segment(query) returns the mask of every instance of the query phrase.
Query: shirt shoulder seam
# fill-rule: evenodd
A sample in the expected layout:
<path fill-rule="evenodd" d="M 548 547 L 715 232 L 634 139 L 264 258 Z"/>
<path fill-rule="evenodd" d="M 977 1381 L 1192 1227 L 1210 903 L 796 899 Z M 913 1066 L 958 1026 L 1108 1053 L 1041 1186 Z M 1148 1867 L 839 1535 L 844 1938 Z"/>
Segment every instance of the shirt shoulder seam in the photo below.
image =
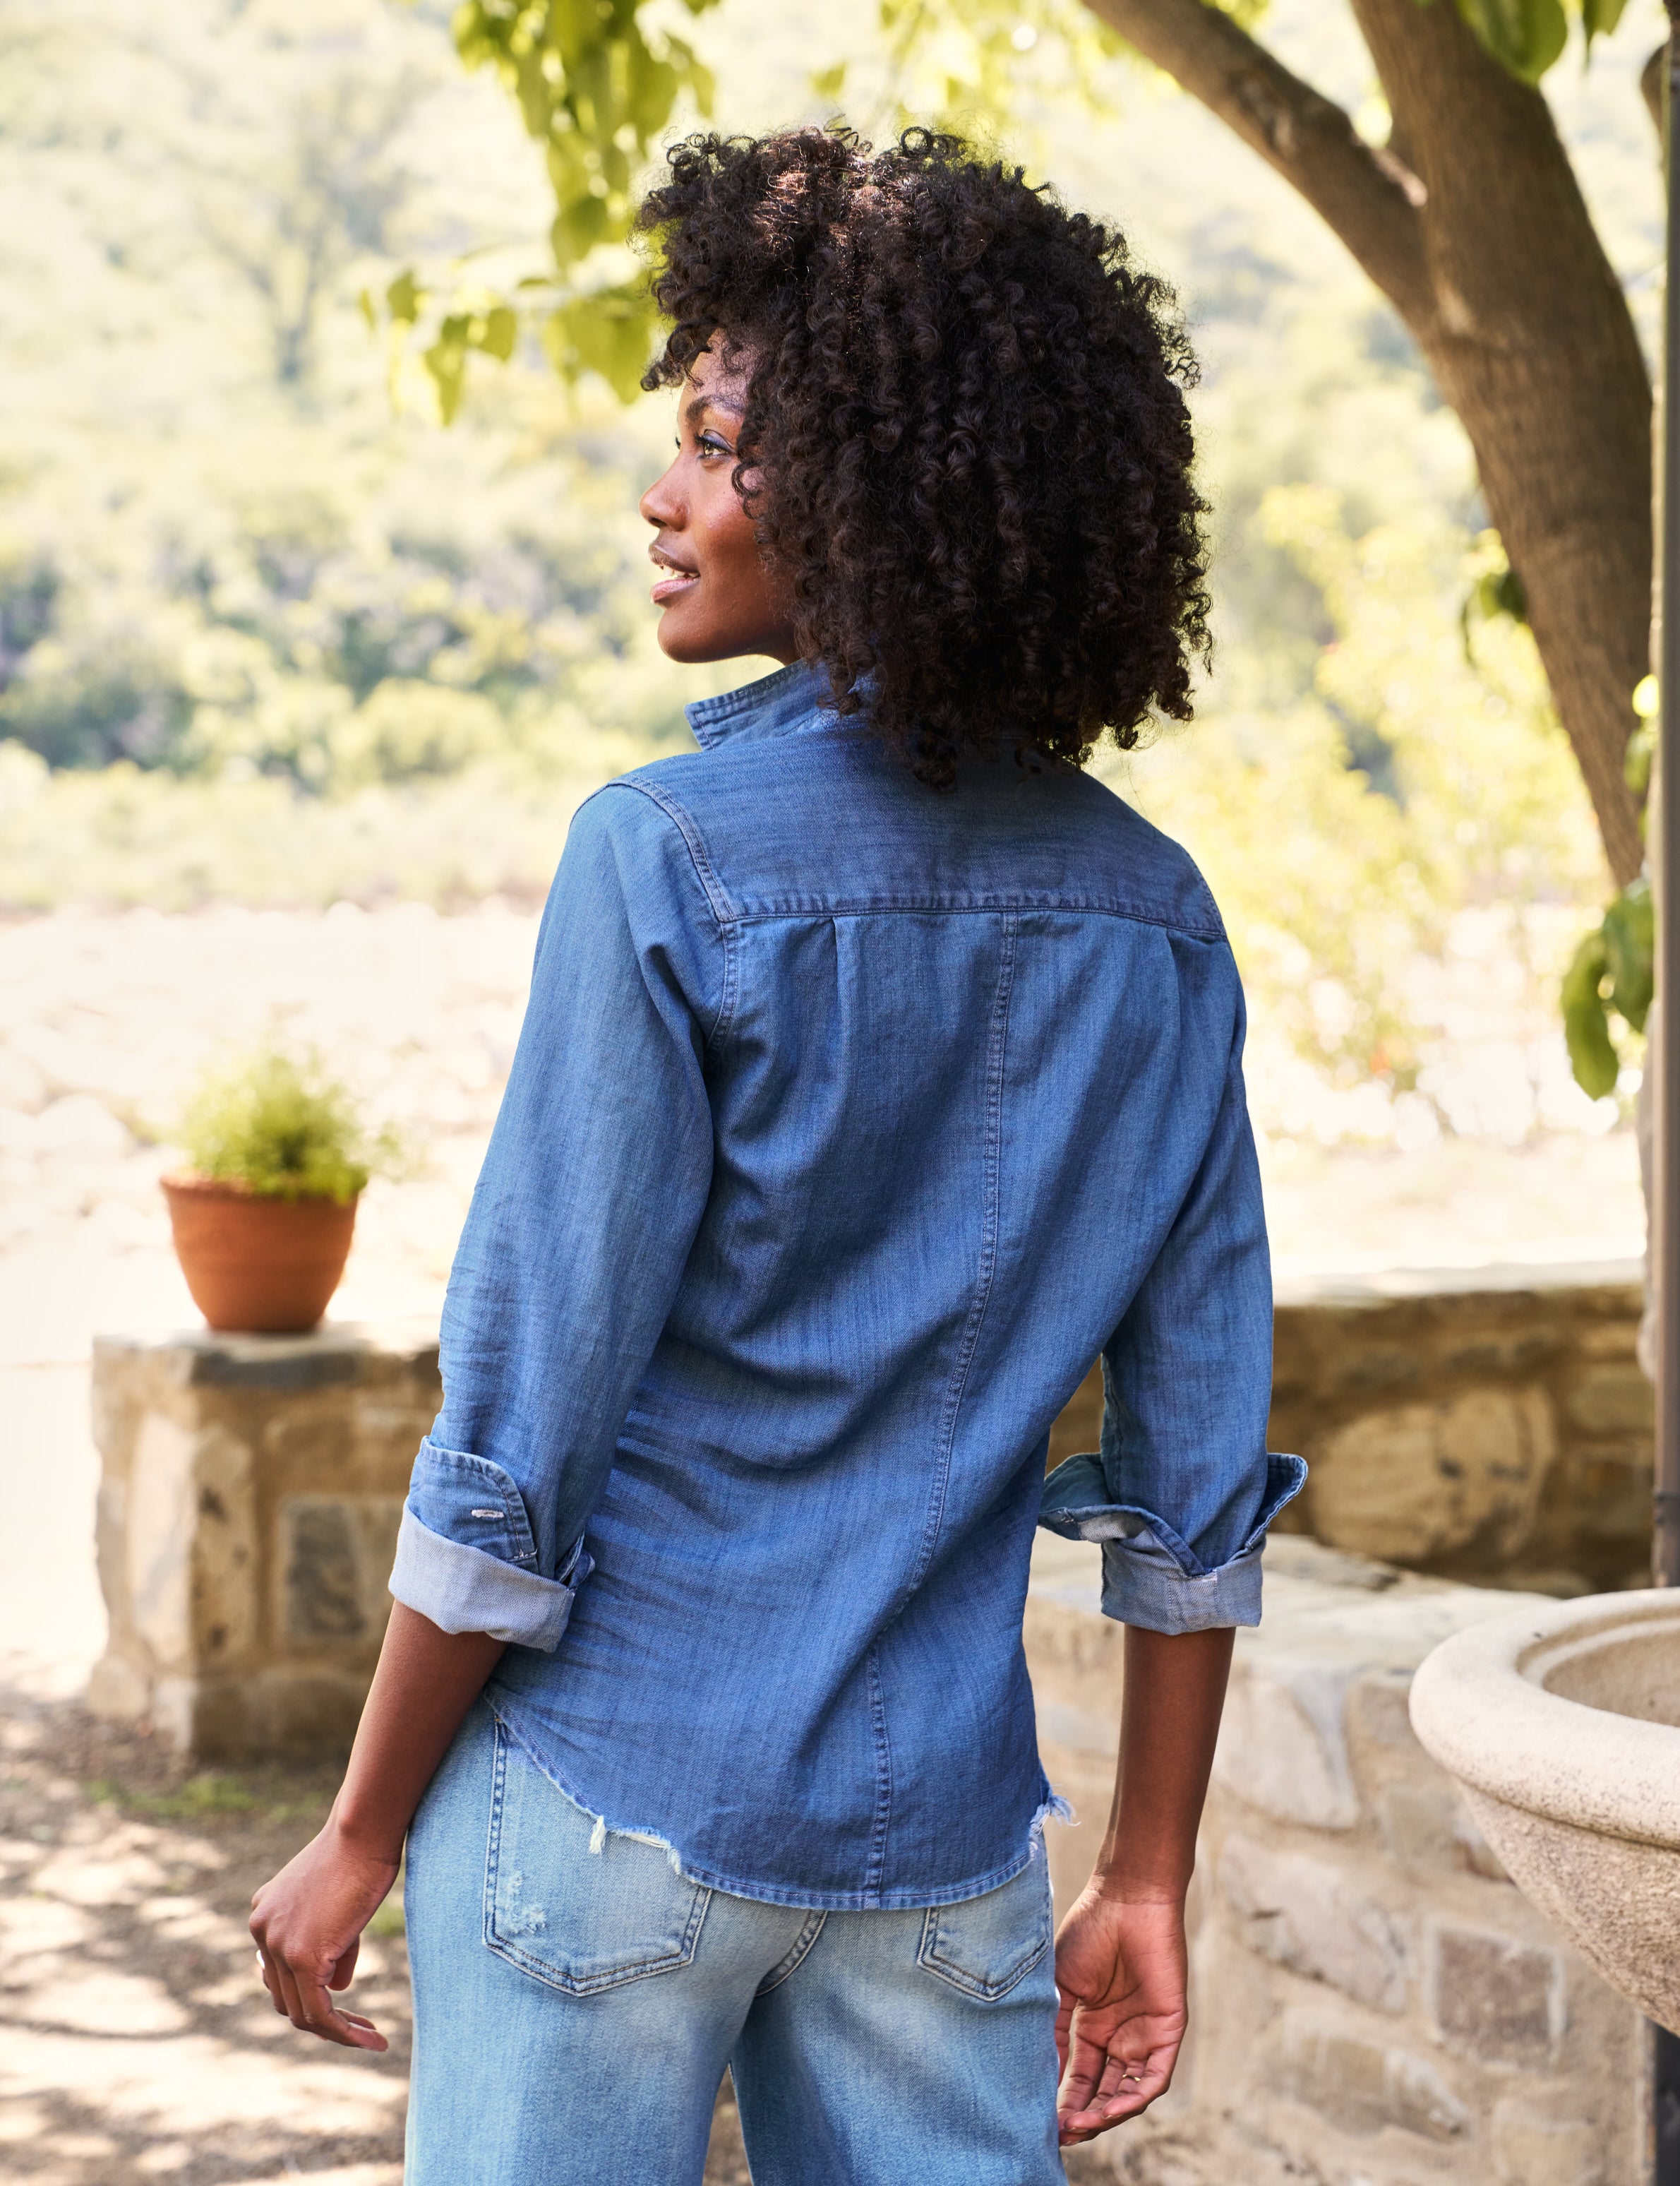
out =
<path fill-rule="evenodd" d="M 650 782 L 626 777 L 608 784 L 596 795 L 615 788 L 634 791 L 646 797 L 676 828 L 685 844 L 717 931 L 724 953 L 724 971 L 719 1006 L 705 1042 L 708 1050 L 715 1045 L 732 1015 L 736 979 L 734 929 L 739 920 L 716 874 L 693 816 L 666 791 Z"/>

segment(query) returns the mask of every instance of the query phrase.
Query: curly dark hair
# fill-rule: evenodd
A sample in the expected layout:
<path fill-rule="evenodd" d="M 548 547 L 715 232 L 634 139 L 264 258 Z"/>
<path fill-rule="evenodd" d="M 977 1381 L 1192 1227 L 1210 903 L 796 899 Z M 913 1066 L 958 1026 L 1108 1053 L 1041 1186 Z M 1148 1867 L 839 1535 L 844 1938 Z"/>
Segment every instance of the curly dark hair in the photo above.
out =
<path fill-rule="evenodd" d="M 826 667 L 842 712 L 863 710 L 931 785 L 948 786 L 965 751 L 1011 749 L 1028 765 L 1083 764 L 1106 729 L 1129 749 L 1152 712 L 1189 719 L 1191 659 L 1208 653 L 1206 563 L 1185 392 L 1196 371 L 1169 289 L 1134 265 L 1123 237 L 1026 182 L 1021 169 L 983 162 L 960 138 L 916 127 L 878 154 L 848 130 L 804 128 L 754 139 L 696 135 L 669 151 L 669 180 L 647 196 L 639 221 L 658 253 L 652 289 L 672 329 L 643 385 L 674 385 L 714 342 L 748 373 L 736 471 L 766 558 L 789 575 L 802 657 Z"/>

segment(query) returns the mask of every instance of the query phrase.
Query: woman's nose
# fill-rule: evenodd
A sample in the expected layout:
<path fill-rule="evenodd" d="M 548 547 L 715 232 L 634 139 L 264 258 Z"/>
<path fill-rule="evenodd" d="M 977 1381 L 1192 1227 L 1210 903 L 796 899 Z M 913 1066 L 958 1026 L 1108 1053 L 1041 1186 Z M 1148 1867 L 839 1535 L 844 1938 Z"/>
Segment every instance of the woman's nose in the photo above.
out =
<path fill-rule="evenodd" d="M 676 490 L 674 478 L 675 462 L 641 497 L 639 509 L 643 519 L 656 528 L 679 530 L 686 528 L 686 511 L 683 497 Z"/>

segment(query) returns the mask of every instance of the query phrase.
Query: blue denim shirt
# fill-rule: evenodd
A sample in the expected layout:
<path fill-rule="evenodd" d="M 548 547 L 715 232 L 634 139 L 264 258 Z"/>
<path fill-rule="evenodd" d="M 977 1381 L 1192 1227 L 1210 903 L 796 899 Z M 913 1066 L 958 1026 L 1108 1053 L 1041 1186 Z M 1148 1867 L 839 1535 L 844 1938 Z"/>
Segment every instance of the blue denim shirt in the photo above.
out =
<path fill-rule="evenodd" d="M 511 1641 L 487 1696 L 552 1780 L 608 1826 L 661 1839 L 695 1880 L 750 1897 L 810 1908 L 919 1907 L 980 1894 L 1026 1863 L 1046 1804 L 1021 1631 L 1033 1526 L 1103 1541 L 1106 1611 L 1165 1633 L 1257 1621 L 1263 1531 L 1305 1469 L 1266 1454 L 1272 1305 L 1262 1201 L 1240 1074 L 1242 996 L 1216 909 L 1189 858 L 1089 776 L 974 761 L 951 793 L 929 791 L 860 725 L 825 710 L 814 673 L 798 666 L 689 710 L 703 752 L 650 765 L 598 792 L 577 813 L 542 924 L 523 1036 L 451 1279 L 443 1324 L 444 1407 L 416 1462 L 391 1590 L 446 1630 L 482 1629 Z M 1108 1393 L 1101 1449 L 1044 1474 L 1048 1429 L 1100 1351 Z"/>

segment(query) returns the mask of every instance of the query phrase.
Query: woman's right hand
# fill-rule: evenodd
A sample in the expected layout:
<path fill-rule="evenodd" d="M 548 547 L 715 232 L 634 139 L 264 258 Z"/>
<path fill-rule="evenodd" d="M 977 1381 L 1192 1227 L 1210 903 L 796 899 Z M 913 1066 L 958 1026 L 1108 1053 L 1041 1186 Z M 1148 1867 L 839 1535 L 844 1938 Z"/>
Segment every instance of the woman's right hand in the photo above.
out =
<path fill-rule="evenodd" d="M 1106 1895 L 1095 1878 L 1063 1921 L 1056 1942 L 1056 1974 L 1061 1998 L 1056 2037 L 1063 2077 L 1058 2104 L 1060 2137 L 1064 2146 L 1085 2141 L 1144 2111 L 1170 2084 L 1186 2026 L 1187 1958 L 1182 1900 L 1128 1900 Z"/>
<path fill-rule="evenodd" d="M 369 2019 L 337 2009 L 329 1992 L 344 1990 L 352 1979 L 362 1931 L 396 1881 L 399 1859 L 349 1844 L 339 1829 L 336 1808 L 320 1833 L 254 1896 L 250 1929 L 258 1946 L 259 1965 L 275 2009 L 299 2028 L 339 2045 L 383 2052 L 389 2043 Z"/>

